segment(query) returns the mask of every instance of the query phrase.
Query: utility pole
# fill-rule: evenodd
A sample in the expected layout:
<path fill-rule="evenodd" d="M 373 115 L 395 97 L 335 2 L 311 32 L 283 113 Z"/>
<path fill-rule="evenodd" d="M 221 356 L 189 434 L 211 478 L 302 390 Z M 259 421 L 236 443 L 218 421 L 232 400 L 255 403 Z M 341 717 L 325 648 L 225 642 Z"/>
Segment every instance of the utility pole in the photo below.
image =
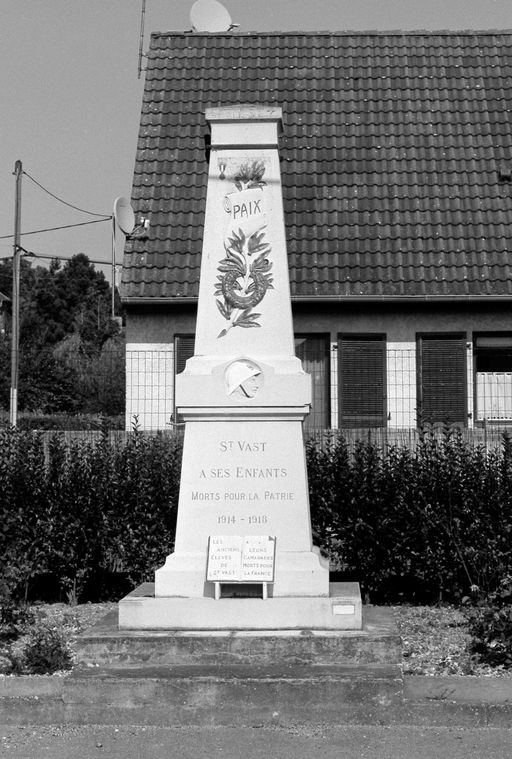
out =
<path fill-rule="evenodd" d="M 18 375 L 19 353 L 19 328 L 20 316 L 19 312 L 20 288 L 21 233 L 21 198 L 22 162 L 18 159 L 15 164 L 14 174 L 16 178 L 15 201 L 14 239 L 13 256 L 12 304 L 11 351 L 11 378 L 10 401 L 10 425 L 17 426 L 18 396 Z"/>

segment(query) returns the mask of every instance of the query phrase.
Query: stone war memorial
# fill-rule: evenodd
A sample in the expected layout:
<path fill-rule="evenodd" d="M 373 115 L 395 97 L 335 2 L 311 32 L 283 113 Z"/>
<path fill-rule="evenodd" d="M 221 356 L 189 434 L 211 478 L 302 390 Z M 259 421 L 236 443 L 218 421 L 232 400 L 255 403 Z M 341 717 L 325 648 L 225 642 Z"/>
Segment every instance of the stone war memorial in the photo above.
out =
<path fill-rule="evenodd" d="M 207 109 L 206 117 L 211 129 L 211 148 L 194 356 L 177 379 L 177 405 L 185 423 L 184 448 L 174 551 L 155 573 L 154 591 L 146 585 L 119 602 L 119 629 L 360 629 L 362 625 L 358 583 L 329 583 L 329 563 L 313 545 L 302 424 L 310 408 L 311 382 L 295 355 L 278 148 L 281 108 L 242 105 Z"/>
<path fill-rule="evenodd" d="M 302 425 L 310 406 L 310 379 L 295 356 L 278 148 L 282 109 L 241 105 L 207 109 L 211 141 L 195 350 L 177 381 L 177 404 L 186 424 L 174 551 L 155 572 L 154 583 L 144 583 L 120 601 L 117 609 L 79 638 L 77 656 L 80 667 L 70 681 L 67 698 L 81 703 L 93 679 L 100 693 L 98 704 L 86 704 L 90 720 L 135 720 L 143 724 L 265 725 L 390 719 L 404 699 L 399 667 L 400 639 L 390 610 L 365 606 L 363 613 L 358 583 L 330 583 L 328 562 L 313 545 Z"/>

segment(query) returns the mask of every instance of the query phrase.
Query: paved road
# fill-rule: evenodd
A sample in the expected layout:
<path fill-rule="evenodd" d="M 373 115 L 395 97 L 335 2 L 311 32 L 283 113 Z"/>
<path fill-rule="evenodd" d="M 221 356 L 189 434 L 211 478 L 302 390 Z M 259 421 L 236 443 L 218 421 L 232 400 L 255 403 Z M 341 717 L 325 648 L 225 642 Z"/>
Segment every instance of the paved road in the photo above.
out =
<path fill-rule="evenodd" d="M 204 759 L 304 759 L 443 759 L 512 759 L 512 729 L 492 728 L 469 729 L 459 728 L 375 727 L 334 727 L 254 728 L 160 728 L 152 727 L 56 726 L 34 727 L 0 726 L 0 756 L 12 759 L 103 759 Z"/>

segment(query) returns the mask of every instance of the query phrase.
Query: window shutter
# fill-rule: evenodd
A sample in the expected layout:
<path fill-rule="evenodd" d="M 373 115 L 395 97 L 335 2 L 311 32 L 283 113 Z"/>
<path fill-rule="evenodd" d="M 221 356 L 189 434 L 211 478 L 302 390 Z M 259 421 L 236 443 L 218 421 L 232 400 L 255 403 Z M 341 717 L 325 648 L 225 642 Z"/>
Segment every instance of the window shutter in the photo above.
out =
<path fill-rule="evenodd" d="M 419 336 L 418 406 L 419 422 L 436 423 L 450 423 L 467 424 L 466 376 L 466 360 L 465 337 L 460 335 L 444 336 L 427 336 Z"/>
<path fill-rule="evenodd" d="M 330 397 L 329 393 L 330 381 L 329 337 L 322 335 L 296 335 L 295 340 L 295 350 L 297 357 L 301 360 L 304 371 L 311 376 L 312 388 L 312 404 L 310 414 L 306 417 L 304 425 L 306 430 L 319 429 L 326 429 L 330 427 Z"/>
<path fill-rule="evenodd" d="M 177 336 L 175 339 L 175 374 L 179 374 L 185 369 L 186 361 L 194 355 L 195 336 L 191 335 L 185 336 Z"/>
<path fill-rule="evenodd" d="M 339 336 L 338 341 L 339 381 L 339 407 L 340 427 L 349 428 L 386 426 L 386 342 L 384 336 Z"/>
<path fill-rule="evenodd" d="M 175 336 L 175 351 L 174 374 L 175 377 L 185 369 L 186 361 L 194 355 L 195 339 L 194 335 Z M 181 416 L 176 413 L 176 405 L 174 402 L 174 417 L 176 424 L 181 425 L 183 424 L 183 420 Z M 174 392 L 174 397 L 177 395 Z"/>

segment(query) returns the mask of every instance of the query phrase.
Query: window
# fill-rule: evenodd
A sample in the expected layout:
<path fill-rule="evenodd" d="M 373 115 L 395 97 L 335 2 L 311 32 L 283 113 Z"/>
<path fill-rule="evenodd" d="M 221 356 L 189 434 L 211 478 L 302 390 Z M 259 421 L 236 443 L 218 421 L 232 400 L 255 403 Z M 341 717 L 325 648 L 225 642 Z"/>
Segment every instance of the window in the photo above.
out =
<path fill-rule="evenodd" d="M 323 335 L 295 335 L 295 349 L 297 357 L 301 360 L 304 371 L 311 375 L 312 387 L 312 406 L 311 413 L 305 418 L 305 429 L 324 429 L 330 427 L 330 406 L 329 379 L 330 373 L 329 350 L 329 336 Z"/>
<path fill-rule="evenodd" d="M 512 333 L 476 333 L 473 338 L 475 396 L 475 417 L 477 422 L 486 420 L 491 421 L 512 420 Z"/>
<path fill-rule="evenodd" d="M 341 428 L 376 427 L 386 426 L 386 339 L 384 335 L 349 335 L 345 334 L 338 337 L 339 412 L 339 423 Z"/>
<path fill-rule="evenodd" d="M 174 378 L 185 369 L 186 361 L 194 355 L 195 337 L 194 335 L 180 335 L 175 336 L 174 345 L 175 350 L 174 373 Z M 183 423 L 183 420 L 176 414 L 176 393 L 174 389 L 174 417 L 177 424 Z M 176 382 L 174 382 L 174 388 L 176 387 Z"/>
<path fill-rule="evenodd" d="M 461 334 L 439 334 L 435 335 L 419 335 L 417 339 L 418 347 L 417 355 L 418 401 L 418 423 L 442 423 L 466 425 L 468 416 L 467 409 L 466 344 L 466 336 Z"/>

